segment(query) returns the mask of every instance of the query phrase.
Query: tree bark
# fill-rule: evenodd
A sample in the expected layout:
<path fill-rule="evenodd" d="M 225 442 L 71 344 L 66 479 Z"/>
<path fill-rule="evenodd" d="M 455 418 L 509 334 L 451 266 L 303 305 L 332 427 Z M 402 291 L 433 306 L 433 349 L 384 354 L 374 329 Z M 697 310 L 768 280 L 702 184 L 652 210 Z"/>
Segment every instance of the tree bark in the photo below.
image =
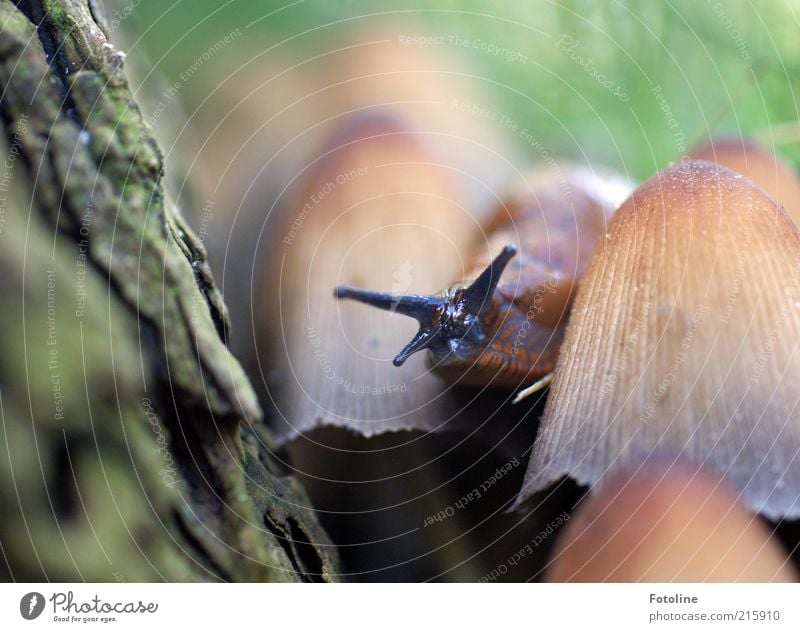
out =
<path fill-rule="evenodd" d="M 0 564 L 0 577 L 19 580 L 181 580 L 214 579 L 237 581 L 336 580 L 336 551 L 317 522 L 303 489 L 287 472 L 275 449 L 250 383 L 225 344 L 228 325 L 227 311 L 213 280 L 203 246 L 163 194 L 163 156 L 131 94 L 123 69 L 124 55 L 108 42 L 102 6 L 93 0 L 0 1 L 0 113 L 2 117 L 0 187 L 0 285 L 5 299 L 0 315 L 0 413 L 3 433 L 0 541 L 5 564 Z"/>

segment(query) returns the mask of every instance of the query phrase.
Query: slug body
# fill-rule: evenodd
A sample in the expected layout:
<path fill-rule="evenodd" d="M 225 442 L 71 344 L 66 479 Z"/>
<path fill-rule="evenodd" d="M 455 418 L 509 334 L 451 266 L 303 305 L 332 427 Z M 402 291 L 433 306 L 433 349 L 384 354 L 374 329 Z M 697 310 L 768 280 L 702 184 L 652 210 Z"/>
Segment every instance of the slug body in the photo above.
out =
<path fill-rule="evenodd" d="M 395 358 L 394 364 L 399 367 L 413 353 L 427 348 L 429 368 L 448 382 L 466 385 L 488 385 L 514 388 L 530 384 L 553 371 L 564 334 L 564 327 L 577 286 L 598 243 L 605 235 L 608 220 L 618 205 L 630 191 L 630 184 L 618 178 L 601 178 L 587 170 L 577 169 L 554 173 L 539 172 L 527 179 L 525 186 L 491 213 L 484 225 L 481 238 L 475 240 L 476 253 L 463 281 L 436 295 L 430 296 L 388 294 L 345 287 L 336 288 L 335 295 L 415 318 L 421 323 L 418 333 Z"/>

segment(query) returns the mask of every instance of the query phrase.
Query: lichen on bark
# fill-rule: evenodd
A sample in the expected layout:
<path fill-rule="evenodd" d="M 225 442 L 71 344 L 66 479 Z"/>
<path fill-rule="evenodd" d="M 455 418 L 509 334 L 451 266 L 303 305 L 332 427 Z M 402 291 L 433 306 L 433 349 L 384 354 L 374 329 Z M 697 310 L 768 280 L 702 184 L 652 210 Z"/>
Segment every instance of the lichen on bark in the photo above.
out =
<path fill-rule="evenodd" d="M 98 3 L 85 0 L 0 1 L 0 82 L 4 156 L 16 155 L 3 217 L 3 286 L 12 308 L 2 312 L 0 411 L 9 449 L 0 458 L 3 476 L 0 506 L 7 516 L 0 528 L 0 539 L 9 573 L 19 579 L 124 579 L 335 580 L 337 573 L 336 552 L 317 522 L 304 491 L 273 456 L 273 447 L 252 387 L 239 364 L 226 348 L 227 312 L 208 265 L 203 246 L 165 197 L 162 185 L 164 158 L 132 95 L 123 70 L 124 55 L 109 43 L 100 24 Z M 52 348 L 57 350 L 59 383 L 71 395 L 62 397 L 60 413 L 54 413 L 53 374 L 46 361 Z M 52 314 L 56 343 L 48 344 Z M 23 538 L 28 521 L 37 527 Z M 18 496 L 21 488 L 29 491 L 24 503 Z"/>

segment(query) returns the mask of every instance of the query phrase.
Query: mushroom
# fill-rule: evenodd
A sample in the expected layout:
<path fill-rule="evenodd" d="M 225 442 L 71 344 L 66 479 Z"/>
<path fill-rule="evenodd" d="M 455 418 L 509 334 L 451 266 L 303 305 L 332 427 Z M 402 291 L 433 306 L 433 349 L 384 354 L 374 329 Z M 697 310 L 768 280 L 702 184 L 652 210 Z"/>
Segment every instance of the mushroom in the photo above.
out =
<path fill-rule="evenodd" d="M 797 579 L 785 552 L 762 521 L 754 519 L 716 477 L 684 467 L 666 467 L 661 464 L 651 464 L 634 477 L 622 473 L 580 507 L 561 533 L 547 573 L 549 581 L 638 582 L 738 582 L 793 581 Z"/>
<path fill-rule="evenodd" d="M 800 227 L 800 180 L 794 170 L 780 158 L 752 139 L 730 136 L 721 136 L 698 145 L 689 152 L 690 158 L 714 162 L 744 175 L 771 195 L 784 209 L 796 225 Z"/>
<path fill-rule="evenodd" d="M 532 495 L 568 475 L 581 484 L 595 487 L 620 470 L 634 471 L 653 458 L 701 467 L 719 475 L 750 510 L 774 519 L 800 517 L 800 289 L 800 236 L 789 218 L 764 191 L 742 176 L 710 162 L 689 161 L 667 168 L 639 187 L 614 216 L 604 243 L 594 255 L 576 297 L 549 398 L 516 507 Z"/>
<path fill-rule="evenodd" d="M 359 117 L 333 137 L 330 151 L 304 174 L 283 215 L 283 224 L 273 229 L 266 252 L 259 335 L 259 353 L 273 406 L 272 415 L 277 435 L 285 442 L 324 424 L 348 428 L 366 436 L 404 429 L 432 430 L 448 420 L 451 412 L 441 395 L 440 381 L 427 371 L 421 358 L 414 358 L 400 369 L 392 365 L 392 358 L 417 330 L 414 323 L 398 312 L 386 315 L 346 303 L 333 310 L 331 289 L 338 284 L 371 287 L 389 286 L 398 293 L 421 293 L 440 286 L 453 276 L 475 222 L 460 199 L 453 173 L 435 161 L 417 133 L 405 127 L 402 117 L 388 115 Z"/>

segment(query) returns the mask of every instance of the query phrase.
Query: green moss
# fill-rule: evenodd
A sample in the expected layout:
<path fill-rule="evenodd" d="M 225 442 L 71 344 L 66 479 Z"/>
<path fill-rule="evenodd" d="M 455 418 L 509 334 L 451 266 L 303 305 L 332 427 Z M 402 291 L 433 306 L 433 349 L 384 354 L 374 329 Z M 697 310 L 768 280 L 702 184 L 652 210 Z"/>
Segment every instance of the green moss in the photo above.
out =
<path fill-rule="evenodd" d="M 52 579 L 107 579 L 109 562 L 101 556 L 82 512 L 86 510 L 102 543 L 108 542 L 126 579 L 202 578 L 210 571 L 226 579 L 255 581 L 296 579 L 299 570 L 267 527 L 274 508 L 249 494 L 243 471 L 245 456 L 239 433 L 242 420 L 258 424 L 261 414 L 251 386 L 208 314 L 225 312 L 198 241 L 166 205 L 162 187 L 163 157 L 132 100 L 132 96 L 84 2 L 46 2 L 46 27 L 68 61 L 83 70 L 55 77 L 41 49 L 26 46 L 34 28 L 9 2 L 0 3 L 0 17 L 15 28 L 0 33 L 0 89 L 3 93 L 5 139 L 23 119 L 29 131 L 16 139 L 21 149 L 13 180 L 23 188 L 6 222 L 13 247 L 0 249 L 4 272 L 0 284 L 5 296 L 24 295 L 25 319 L 12 308 L 0 312 L 0 328 L 13 334 L 0 339 L 0 381 L 4 386 L 5 424 L 14 425 L 15 449 L 0 469 L 16 473 L 26 494 L 24 510 L 38 516 L 35 547 L 43 555 Z M 14 541 L 14 566 L 24 566 L 23 579 L 39 578 L 29 561 L 39 558 L 12 535 L 25 533 L 19 500 L 0 491 L 0 541 Z M 325 548 L 330 545 L 309 510 L 280 508 L 280 516 L 292 511 L 291 519 Z M 158 440 L 182 479 L 185 505 L 163 480 Z M 252 462 L 264 487 L 286 484 L 263 463 Z M 48 367 L 50 314 L 55 321 L 58 367 Z M 163 401 L 151 394 L 158 435 L 152 430 L 153 417 L 140 400 L 145 390 L 171 394 Z M 65 82 L 75 107 L 68 118 L 62 110 L 63 93 L 59 81 Z M 188 544 L 201 565 L 186 567 L 180 552 Z M 63 476 L 65 442 L 75 458 L 68 477 Z M 83 279 L 75 273 L 79 252 L 89 255 Z M 80 316 L 73 314 L 79 288 L 88 294 Z M 89 230 L 79 233 L 87 209 L 92 209 Z M 56 376 L 63 395 L 63 415 L 54 388 Z M 193 305 L 208 300 L 208 306 L 193 319 Z M 70 556 L 73 549 L 85 556 L 78 565 Z M 147 525 L 161 520 L 165 527 L 149 531 Z M 90 143 L 80 142 L 81 130 L 90 133 Z M 56 268 L 53 292 L 49 285 L 51 268 Z M 53 497 L 62 499 L 63 508 L 52 506 Z M 176 543 L 188 532 L 191 542 Z M 188 435 L 189 445 L 175 441 Z"/>
<path fill-rule="evenodd" d="M 44 4 L 45 14 L 54 28 L 64 33 L 68 33 L 72 28 L 72 24 L 69 15 L 65 9 L 63 2 L 60 0 L 44 0 Z"/>

